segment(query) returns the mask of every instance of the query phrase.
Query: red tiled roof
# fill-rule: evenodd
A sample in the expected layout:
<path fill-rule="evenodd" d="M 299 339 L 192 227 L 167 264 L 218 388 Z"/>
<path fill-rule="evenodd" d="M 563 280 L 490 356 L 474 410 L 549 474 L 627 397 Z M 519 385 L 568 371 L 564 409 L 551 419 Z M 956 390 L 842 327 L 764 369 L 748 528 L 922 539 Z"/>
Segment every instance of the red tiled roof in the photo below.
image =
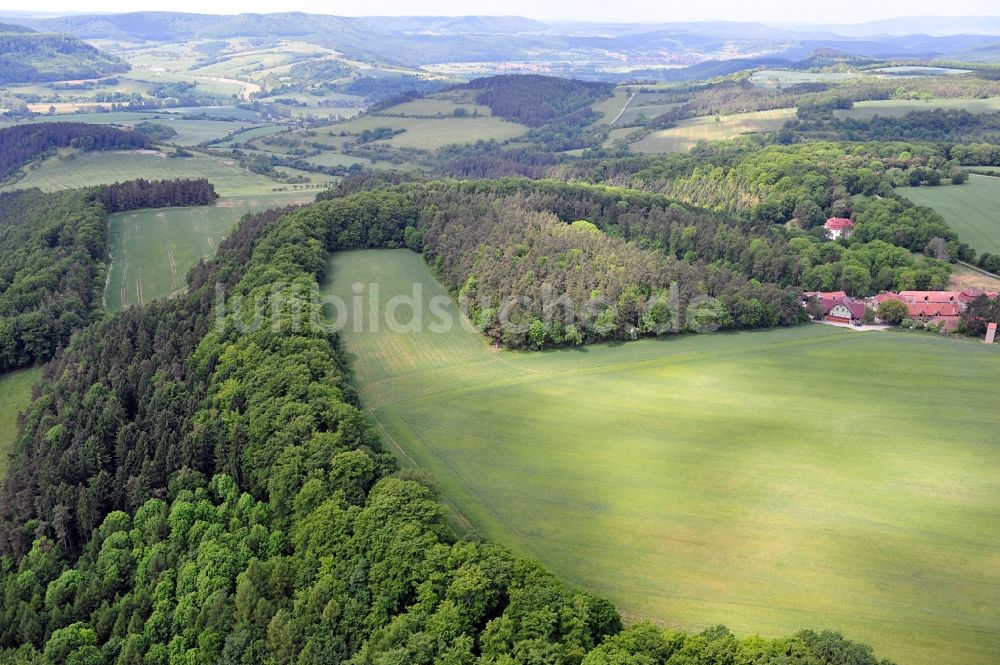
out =
<path fill-rule="evenodd" d="M 958 303 L 912 303 L 908 305 L 909 315 L 912 317 L 916 316 L 927 317 L 958 317 L 961 311 Z"/>
<path fill-rule="evenodd" d="M 966 290 L 964 291 L 902 291 L 898 294 L 904 302 L 911 303 L 936 303 L 941 304 L 965 302 L 971 302 L 978 295 L 977 290 Z"/>
<path fill-rule="evenodd" d="M 820 299 L 824 309 L 824 316 L 829 315 L 832 309 L 838 305 L 843 305 L 850 311 L 852 318 L 859 319 L 863 318 L 866 307 L 864 303 L 845 296 L 840 296 L 827 299 L 823 298 Z"/>
<path fill-rule="evenodd" d="M 979 288 L 969 288 L 960 292 L 964 302 L 970 302 L 981 295 L 985 295 L 987 298 L 994 299 L 998 297 L 998 292 L 992 291 L 985 291 Z"/>
<path fill-rule="evenodd" d="M 903 301 L 903 299 L 897 294 L 889 292 L 890 293 L 881 293 L 875 296 L 875 301 L 879 304 L 891 300 Z"/>
<path fill-rule="evenodd" d="M 823 226 L 828 230 L 848 230 L 853 229 L 854 223 L 851 219 L 834 217 L 828 219 Z"/>

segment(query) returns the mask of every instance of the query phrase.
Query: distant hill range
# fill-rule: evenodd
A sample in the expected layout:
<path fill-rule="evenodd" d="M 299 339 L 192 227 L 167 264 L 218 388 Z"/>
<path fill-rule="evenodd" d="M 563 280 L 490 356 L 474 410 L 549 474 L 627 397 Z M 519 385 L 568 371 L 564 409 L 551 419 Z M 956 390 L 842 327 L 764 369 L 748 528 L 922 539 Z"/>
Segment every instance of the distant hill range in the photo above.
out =
<path fill-rule="evenodd" d="M 129 70 L 129 64 L 92 46 L 69 34 L 43 33 L 21 25 L 0 24 L 0 84 L 100 78 Z"/>
<path fill-rule="evenodd" d="M 775 26 L 758 23 L 710 22 L 643 24 L 544 22 L 518 17 L 345 17 L 299 13 L 219 15 L 166 12 L 136 12 L 120 14 L 30 18 L 17 15 L 4 20 L 48 32 L 69 33 L 79 38 L 158 42 L 245 37 L 264 39 L 304 39 L 355 56 L 413 66 L 447 62 L 494 62 L 547 59 L 558 60 L 569 54 L 596 62 L 613 54 L 629 61 L 662 61 L 665 52 L 682 65 L 737 56 L 799 61 L 820 49 L 838 49 L 859 57 L 987 60 L 1000 52 L 1000 17 L 957 19 L 908 18 L 849 26 Z"/>

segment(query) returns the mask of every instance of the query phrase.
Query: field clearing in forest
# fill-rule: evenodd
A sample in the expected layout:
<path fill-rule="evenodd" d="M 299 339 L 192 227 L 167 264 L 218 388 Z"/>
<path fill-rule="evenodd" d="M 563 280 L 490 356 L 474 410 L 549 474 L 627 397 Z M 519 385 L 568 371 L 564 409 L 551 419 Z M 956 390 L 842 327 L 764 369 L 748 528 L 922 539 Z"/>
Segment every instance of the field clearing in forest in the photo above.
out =
<path fill-rule="evenodd" d="M 60 155 L 26 167 L 26 175 L 21 179 L 0 189 L 5 190 L 37 187 L 45 191 L 52 191 L 125 181 L 140 178 L 150 179 L 207 178 L 221 196 L 236 196 L 269 192 L 283 184 L 241 168 L 235 161 L 201 154 L 187 158 L 169 158 L 164 154 L 147 151 L 77 152 L 62 151 Z"/>
<path fill-rule="evenodd" d="M 0 478 L 6 473 L 9 452 L 17 434 L 17 419 L 19 414 L 29 405 L 32 386 L 42 377 L 42 367 L 36 367 L 0 374 Z"/>
<path fill-rule="evenodd" d="M 686 336 L 536 353 L 494 352 L 475 333 L 456 325 L 446 332 L 355 331 L 350 320 L 341 338 L 364 405 L 374 416 L 391 448 L 406 462 L 429 471 L 463 526 L 471 525 L 568 580 L 611 598 L 630 617 L 694 630 L 723 622 L 739 634 L 787 635 L 804 627 L 830 628 L 871 644 L 881 656 L 912 665 L 948 662 L 992 664 L 1000 647 L 1000 564 L 1000 453 L 997 449 L 1000 349 L 972 341 L 894 332 L 861 333 L 820 325 L 756 332 Z M 352 304 L 353 284 L 380 284 L 379 302 L 421 288 L 424 327 L 442 319 L 426 307 L 430 297 L 444 293 L 418 254 L 403 250 L 335 253 L 324 289 Z M 403 306 L 398 321 L 411 319 Z M 455 306 L 443 309 L 455 321 Z"/>
<path fill-rule="evenodd" d="M 156 298 L 165 297 L 185 287 L 187 271 L 201 258 L 214 254 L 218 245 L 245 214 L 290 204 L 310 202 L 314 195 L 307 192 L 284 192 L 218 200 L 215 205 L 142 210 L 113 214 L 109 224 L 109 249 L 112 259 L 105 291 L 105 306 L 113 311 L 126 306 L 147 303 Z"/>
<path fill-rule="evenodd" d="M 839 118 L 851 118 L 863 120 L 871 119 L 874 115 L 887 116 L 901 116 L 914 111 L 928 111 L 938 109 L 950 109 L 965 110 L 971 113 L 990 113 L 1000 111 L 1000 96 L 982 99 L 940 98 L 925 100 L 879 100 L 855 102 L 852 109 L 835 110 L 834 115 Z"/>
<path fill-rule="evenodd" d="M 631 146 L 633 151 L 647 153 L 686 152 L 702 140 L 711 141 L 731 139 L 744 134 L 780 130 L 786 122 L 795 117 L 795 109 L 779 109 L 727 116 L 710 116 L 694 118 L 678 122 L 675 127 L 653 132 Z"/>

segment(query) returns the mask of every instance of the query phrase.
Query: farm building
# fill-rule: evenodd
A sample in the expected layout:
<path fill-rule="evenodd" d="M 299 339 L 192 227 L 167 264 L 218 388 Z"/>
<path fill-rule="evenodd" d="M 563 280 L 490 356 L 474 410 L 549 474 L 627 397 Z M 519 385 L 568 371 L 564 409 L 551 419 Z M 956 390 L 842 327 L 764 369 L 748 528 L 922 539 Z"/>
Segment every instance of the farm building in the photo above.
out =
<path fill-rule="evenodd" d="M 805 301 L 816 299 L 823 307 L 823 320 L 838 323 L 849 323 L 862 321 L 865 314 L 866 306 L 864 302 L 849 297 L 841 290 L 836 292 L 807 292 L 803 294 Z"/>
<path fill-rule="evenodd" d="M 824 227 L 827 231 L 831 239 L 845 238 L 849 238 L 853 232 L 854 223 L 851 219 L 834 217 L 829 219 L 825 222 Z"/>
<path fill-rule="evenodd" d="M 997 292 L 987 292 L 980 289 L 967 289 L 960 291 L 902 291 L 898 293 L 883 293 L 875 296 L 872 303 L 876 313 L 881 304 L 888 300 L 898 300 L 907 305 L 909 318 L 926 323 L 933 323 L 947 330 L 957 329 L 961 315 L 969 302 L 982 295 L 996 299 Z"/>
<path fill-rule="evenodd" d="M 935 304 L 942 304 L 955 303 L 963 306 L 982 294 L 992 298 L 998 297 L 996 292 L 986 292 L 980 289 L 967 289 L 960 291 L 901 291 L 898 295 L 901 300 L 908 304 L 928 303 Z"/>
<path fill-rule="evenodd" d="M 962 309 L 958 303 L 907 303 L 909 318 L 926 323 L 932 323 L 947 330 L 957 330 Z"/>

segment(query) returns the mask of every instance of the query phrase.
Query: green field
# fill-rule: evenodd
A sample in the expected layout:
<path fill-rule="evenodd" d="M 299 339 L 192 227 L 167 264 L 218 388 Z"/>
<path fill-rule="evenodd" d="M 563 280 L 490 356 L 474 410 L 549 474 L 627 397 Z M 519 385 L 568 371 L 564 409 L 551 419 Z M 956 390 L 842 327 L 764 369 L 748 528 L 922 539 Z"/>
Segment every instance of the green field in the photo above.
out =
<path fill-rule="evenodd" d="M 192 178 L 204 177 L 211 181 L 221 196 L 236 196 L 267 192 L 282 185 L 261 175 L 251 173 L 239 167 L 235 161 L 203 155 L 186 158 L 168 158 L 165 154 L 146 151 L 99 152 L 73 153 L 71 159 L 59 155 L 27 169 L 25 177 L 0 189 L 15 189 L 37 187 L 45 191 L 51 191 L 124 181 L 138 178 L 157 179 Z"/>
<path fill-rule="evenodd" d="M 264 127 L 272 131 L 280 131 L 286 128 L 278 125 L 279 130 L 271 130 L 273 126 L 261 125 L 248 120 L 238 121 L 203 119 L 184 119 L 180 114 L 162 111 L 153 113 L 149 112 L 117 112 L 50 115 L 32 118 L 30 122 L 81 122 L 99 124 L 115 124 L 131 126 L 145 121 L 168 125 L 177 131 L 177 136 L 169 138 L 168 143 L 189 146 L 195 146 L 206 141 L 212 141 L 226 138 L 229 134 L 247 128 Z M 205 109 L 187 109 L 192 113 L 212 113 L 213 106 Z M 228 109 L 215 109 L 216 113 L 229 113 Z M 12 122 L 0 123 L 0 127 L 16 124 Z M 233 108 L 232 113 L 237 114 L 242 110 Z"/>
<path fill-rule="evenodd" d="M 188 270 L 201 258 L 213 254 L 218 244 L 231 230 L 237 221 L 246 213 L 289 204 L 311 202 L 314 195 L 307 192 L 285 192 L 265 195 L 250 195 L 217 201 L 215 206 L 151 209 L 115 214 L 110 217 L 108 243 L 112 260 L 105 288 L 105 306 L 112 311 L 128 305 L 147 303 L 156 298 L 165 297 L 183 288 Z"/>
<path fill-rule="evenodd" d="M 17 434 L 17 416 L 29 405 L 32 386 L 42 377 L 42 367 L 36 367 L 17 371 L 0 374 L 0 478 L 5 474 L 8 463 L 8 454 Z"/>
<path fill-rule="evenodd" d="M 450 116 L 459 108 L 464 109 L 468 114 L 476 113 L 481 116 L 491 117 L 491 111 L 488 106 L 465 103 L 459 103 L 450 99 L 435 98 L 429 97 L 403 103 L 372 115 L 389 115 L 422 117 L 433 116 Z"/>
<path fill-rule="evenodd" d="M 795 116 L 795 109 L 779 109 L 775 110 L 726 116 L 716 116 L 700 117 L 681 121 L 674 127 L 653 132 L 631 146 L 634 151 L 645 153 L 685 152 L 702 140 L 714 141 L 731 139 L 743 134 L 780 130 L 786 122 Z"/>
<path fill-rule="evenodd" d="M 1000 111 L 1000 97 L 982 99 L 949 99 L 913 100 L 881 100 L 856 102 L 852 109 L 834 111 L 835 116 L 839 118 L 851 118 L 863 120 L 868 120 L 876 115 L 885 116 L 901 116 L 914 111 L 926 111 L 938 109 L 954 109 L 965 110 L 971 113 L 990 113 Z"/>
<path fill-rule="evenodd" d="M 378 142 L 397 148 L 412 148 L 424 150 L 432 150 L 455 143 L 473 143 L 479 140 L 494 140 L 501 141 L 516 137 L 527 132 L 527 127 L 495 117 L 471 117 L 461 118 L 447 117 L 442 119 L 376 116 L 368 115 L 351 120 L 345 123 L 322 128 L 337 133 L 344 131 L 354 134 L 383 127 L 406 130 L 390 139 Z M 393 112 L 393 108 L 386 111 Z"/>
<path fill-rule="evenodd" d="M 1000 253 L 1000 178 L 985 176 L 972 175 L 967 183 L 959 186 L 904 188 L 897 190 L 916 204 L 932 207 L 944 217 L 950 227 L 958 234 L 959 238 L 967 243 L 978 252 Z"/>
<path fill-rule="evenodd" d="M 355 332 L 350 323 L 342 337 L 363 401 L 402 460 L 426 469 L 467 522 L 519 552 L 536 558 L 558 575 L 612 598 L 630 618 L 695 629 L 722 622 L 741 634 L 782 635 L 804 627 L 831 628 L 874 645 L 880 655 L 911 665 L 995 663 L 1000 647 L 1000 453 L 997 448 L 1000 349 L 925 334 L 859 333 L 820 325 L 753 333 L 690 336 L 540 353 L 493 352 L 475 334 L 457 327 L 446 333 Z M 351 304 L 353 283 L 379 283 L 381 302 L 420 283 L 425 301 L 441 292 L 419 255 L 402 250 L 335 253 L 325 288 Z M 436 322 L 424 305 L 424 325 Z"/>
<path fill-rule="evenodd" d="M 780 88 L 806 83 L 834 83 L 857 78 L 860 74 L 853 72 L 812 72 L 808 71 L 776 69 L 772 70 L 763 70 L 755 72 L 749 77 L 750 82 L 759 87 Z"/>

